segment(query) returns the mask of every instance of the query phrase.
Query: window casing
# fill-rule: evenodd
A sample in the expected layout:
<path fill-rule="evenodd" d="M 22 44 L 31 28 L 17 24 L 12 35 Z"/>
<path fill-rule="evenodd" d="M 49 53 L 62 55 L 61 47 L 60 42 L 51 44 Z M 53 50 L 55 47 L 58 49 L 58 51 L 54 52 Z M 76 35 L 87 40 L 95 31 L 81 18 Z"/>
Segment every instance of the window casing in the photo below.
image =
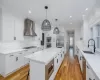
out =
<path fill-rule="evenodd" d="M 97 50 L 98 49 L 100 49 L 100 26 L 95 26 L 91 28 L 91 39 L 92 37 L 95 41 Z"/>

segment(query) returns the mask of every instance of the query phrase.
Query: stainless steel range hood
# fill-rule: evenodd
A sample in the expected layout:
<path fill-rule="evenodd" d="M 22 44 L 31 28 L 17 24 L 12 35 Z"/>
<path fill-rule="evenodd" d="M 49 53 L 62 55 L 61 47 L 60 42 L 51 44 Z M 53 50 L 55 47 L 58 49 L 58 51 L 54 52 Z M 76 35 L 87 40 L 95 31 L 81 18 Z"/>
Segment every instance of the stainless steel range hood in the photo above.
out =
<path fill-rule="evenodd" d="M 28 19 L 25 19 L 24 26 L 24 36 L 33 36 L 31 37 L 37 36 L 35 32 L 35 24 L 32 20 Z"/>

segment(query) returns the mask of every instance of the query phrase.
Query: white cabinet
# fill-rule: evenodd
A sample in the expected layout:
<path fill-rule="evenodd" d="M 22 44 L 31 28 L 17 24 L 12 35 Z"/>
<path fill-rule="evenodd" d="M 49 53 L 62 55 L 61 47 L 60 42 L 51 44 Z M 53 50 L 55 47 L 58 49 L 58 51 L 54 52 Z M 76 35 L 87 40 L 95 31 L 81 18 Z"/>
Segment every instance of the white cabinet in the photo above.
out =
<path fill-rule="evenodd" d="M 24 52 L 17 52 L 16 56 L 15 54 L 16 65 L 16 69 L 20 68 L 20 67 L 24 66 Z"/>
<path fill-rule="evenodd" d="M 24 62 L 24 52 L 23 51 L 19 51 L 21 52 L 10 53 L 6 55 L 2 55 L 1 53 L 0 58 L 0 74 L 5 77 L 6 76 L 10 74 L 15 71 L 21 67 L 25 65 Z"/>
<path fill-rule="evenodd" d="M 86 80 L 100 80 L 98 78 L 95 74 L 87 62 L 86 65 Z"/>
<path fill-rule="evenodd" d="M 6 76 L 6 74 L 7 74 L 15 70 L 16 68 L 16 58 L 14 54 L 8 54 L 10 55 L 6 55 L 5 58 L 5 66 L 4 64 L 5 69 L 3 70 L 5 70 L 3 75 Z"/>
<path fill-rule="evenodd" d="M 16 38 L 16 40 L 23 40 L 24 39 L 23 36 L 24 20 L 21 19 L 13 16 L 10 12 L 5 9 L 1 8 L 0 9 L 1 13 L 0 11 L 0 24 L 1 22 L 0 29 L 0 40 L 3 41 L 13 41 L 14 39 L 15 36 Z"/>

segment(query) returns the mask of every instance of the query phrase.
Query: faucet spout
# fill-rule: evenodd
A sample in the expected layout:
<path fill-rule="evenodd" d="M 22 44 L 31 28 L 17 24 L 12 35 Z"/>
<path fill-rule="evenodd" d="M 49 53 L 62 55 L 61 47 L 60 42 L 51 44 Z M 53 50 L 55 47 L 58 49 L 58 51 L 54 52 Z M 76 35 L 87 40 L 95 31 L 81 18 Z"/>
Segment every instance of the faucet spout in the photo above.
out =
<path fill-rule="evenodd" d="M 94 53 L 96 48 L 95 45 L 95 40 L 93 39 L 89 39 L 88 42 L 88 48 L 90 46 L 94 46 Z M 89 43 L 91 40 L 94 41 L 94 45 L 89 45 Z"/>

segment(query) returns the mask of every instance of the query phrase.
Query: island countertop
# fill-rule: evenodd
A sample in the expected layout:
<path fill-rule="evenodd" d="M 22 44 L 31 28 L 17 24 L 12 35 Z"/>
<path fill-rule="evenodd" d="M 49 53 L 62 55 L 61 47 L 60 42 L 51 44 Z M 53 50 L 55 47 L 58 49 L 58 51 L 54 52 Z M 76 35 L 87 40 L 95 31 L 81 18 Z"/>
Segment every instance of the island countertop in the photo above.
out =
<path fill-rule="evenodd" d="M 48 48 L 50 49 L 45 49 L 41 51 L 36 52 L 33 54 L 26 56 L 24 57 L 29 59 L 30 59 L 30 60 L 42 63 L 46 65 L 47 64 L 60 52 L 61 52 L 62 48 Z"/>

